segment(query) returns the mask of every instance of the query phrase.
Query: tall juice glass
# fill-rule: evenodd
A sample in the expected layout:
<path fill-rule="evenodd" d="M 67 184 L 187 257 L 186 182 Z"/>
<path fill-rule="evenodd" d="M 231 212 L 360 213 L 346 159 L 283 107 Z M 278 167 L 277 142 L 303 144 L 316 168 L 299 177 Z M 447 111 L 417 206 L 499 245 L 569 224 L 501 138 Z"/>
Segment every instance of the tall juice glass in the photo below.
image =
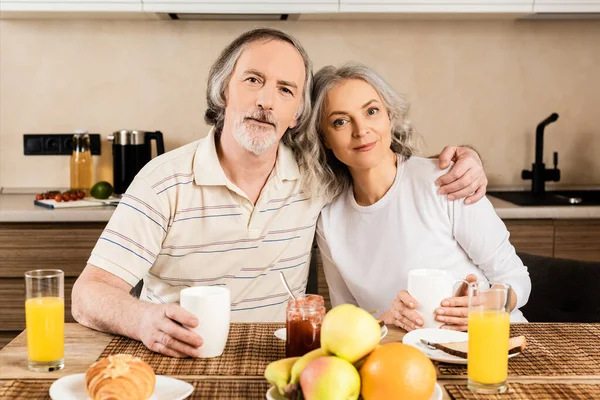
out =
<path fill-rule="evenodd" d="M 30 370 L 41 372 L 60 370 L 64 367 L 64 273 L 60 270 L 33 270 L 25 273 L 26 287 L 26 295 L 25 306 L 28 355 L 28 366 Z"/>
<path fill-rule="evenodd" d="M 483 289 L 476 283 L 470 283 L 469 288 L 468 341 L 468 387 L 472 392 L 484 394 L 494 394 L 503 393 L 507 388 L 508 364 L 508 345 L 510 329 L 509 315 L 510 305 L 510 286 L 506 284 L 492 284 L 490 288 Z"/>

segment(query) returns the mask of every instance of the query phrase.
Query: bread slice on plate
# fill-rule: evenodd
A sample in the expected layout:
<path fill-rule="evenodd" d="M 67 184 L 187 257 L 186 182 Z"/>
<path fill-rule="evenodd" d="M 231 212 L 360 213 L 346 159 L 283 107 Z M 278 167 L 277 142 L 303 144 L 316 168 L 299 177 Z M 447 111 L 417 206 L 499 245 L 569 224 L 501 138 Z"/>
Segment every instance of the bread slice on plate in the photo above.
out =
<path fill-rule="evenodd" d="M 451 355 L 466 359 L 467 359 L 468 349 L 468 341 L 457 342 L 441 343 L 434 343 L 426 341 L 422 341 L 428 346 L 433 347 Z M 526 341 L 525 336 L 517 336 L 509 339 L 509 349 L 508 354 L 513 354 L 520 353 L 524 351 L 526 345 Z"/>

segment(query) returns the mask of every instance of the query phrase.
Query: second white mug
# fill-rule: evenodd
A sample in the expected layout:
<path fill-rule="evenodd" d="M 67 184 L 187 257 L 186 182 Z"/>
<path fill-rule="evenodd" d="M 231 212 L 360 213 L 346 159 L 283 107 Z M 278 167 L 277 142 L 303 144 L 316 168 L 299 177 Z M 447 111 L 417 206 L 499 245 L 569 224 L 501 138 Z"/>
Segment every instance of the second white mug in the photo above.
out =
<path fill-rule="evenodd" d="M 440 307 L 443 299 L 453 296 L 453 288 L 454 284 L 461 281 L 453 281 L 452 276 L 449 271 L 438 269 L 414 269 L 409 271 L 408 276 L 407 292 L 418 302 L 417 310 L 424 320 L 423 328 L 440 328 L 444 323 L 435 320 L 436 315 L 435 310 Z"/>
<path fill-rule="evenodd" d="M 208 358 L 220 356 L 223 352 L 227 341 L 230 324 L 231 303 L 230 290 L 224 287 L 212 286 L 200 286 L 182 289 L 180 293 L 180 306 L 193 314 L 197 317 L 199 322 L 197 327 L 188 329 L 195 331 L 203 338 L 203 345 L 199 348 L 200 358 Z"/>

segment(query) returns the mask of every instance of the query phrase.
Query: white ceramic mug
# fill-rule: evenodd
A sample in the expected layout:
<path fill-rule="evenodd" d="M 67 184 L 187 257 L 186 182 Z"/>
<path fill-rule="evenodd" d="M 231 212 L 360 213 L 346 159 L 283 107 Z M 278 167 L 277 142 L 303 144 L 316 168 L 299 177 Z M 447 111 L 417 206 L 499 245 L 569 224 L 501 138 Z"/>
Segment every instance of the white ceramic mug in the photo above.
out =
<path fill-rule="evenodd" d="M 197 327 L 189 329 L 199 334 L 203 340 L 203 345 L 199 348 L 200 358 L 208 358 L 220 356 L 223 352 L 227 341 L 230 323 L 231 303 L 230 290 L 224 287 L 214 286 L 200 286 L 182 289 L 180 293 L 180 306 L 193 314 L 197 317 L 199 322 Z"/>
<path fill-rule="evenodd" d="M 462 280 L 453 281 L 451 273 L 445 270 L 437 269 L 414 269 L 409 271 L 407 289 L 408 293 L 416 300 L 418 304 L 416 309 L 422 317 L 424 323 L 423 328 L 440 328 L 444 323 L 436 320 L 435 310 L 441 306 L 442 300 L 454 296 L 454 286 L 458 283 L 462 283 Z"/>

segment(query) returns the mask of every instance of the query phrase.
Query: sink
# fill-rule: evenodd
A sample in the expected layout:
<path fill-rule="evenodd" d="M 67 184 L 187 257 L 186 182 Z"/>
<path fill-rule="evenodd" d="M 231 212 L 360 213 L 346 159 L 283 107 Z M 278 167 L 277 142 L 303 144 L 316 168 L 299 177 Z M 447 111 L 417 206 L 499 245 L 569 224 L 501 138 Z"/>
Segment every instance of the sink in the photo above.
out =
<path fill-rule="evenodd" d="M 534 196 L 531 191 L 493 191 L 487 192 L 487 195 L 495 197 L 522 206 L 600 206 L 600 190 L 561 190 L 557 191 L 547 191 L 541 196 Z"/>

